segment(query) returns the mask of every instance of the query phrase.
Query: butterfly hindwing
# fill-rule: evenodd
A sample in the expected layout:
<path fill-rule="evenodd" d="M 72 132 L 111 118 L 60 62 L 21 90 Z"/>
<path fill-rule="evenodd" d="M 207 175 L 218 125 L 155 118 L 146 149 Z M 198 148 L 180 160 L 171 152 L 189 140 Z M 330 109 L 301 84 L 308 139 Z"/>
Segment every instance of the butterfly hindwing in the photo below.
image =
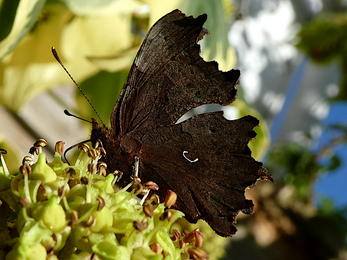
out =
<path fill-rule="evenodd" d="M 201 218 L 207 221 L 214 230 L 221 235 L 225 236 L 235 233 L 236 229 L 233 225 L 235 218 L 239 211 L 253 212 L 253 203 L 245 198 L 245 189 L 256 182 L 261 176 L 262 163 L 258 162 L 252 158 L 248 145 L 249 140 L 255 137 L 253 129 L 259 123 L 256 118 L 249 116 L 236 120 L 230 121 L 224 118 L 221 111 L 193 117 L 179 124 L 152 130 L 144 136 L 140 154 L 140 178 L 145 181 L 155 179 L 160 188 L 158 192 L 163 198 L 167 189 L 178 191 L 178 201 L 176 206 L 185 213 L 186 217 L 189 221 L 194 222 Z"/>

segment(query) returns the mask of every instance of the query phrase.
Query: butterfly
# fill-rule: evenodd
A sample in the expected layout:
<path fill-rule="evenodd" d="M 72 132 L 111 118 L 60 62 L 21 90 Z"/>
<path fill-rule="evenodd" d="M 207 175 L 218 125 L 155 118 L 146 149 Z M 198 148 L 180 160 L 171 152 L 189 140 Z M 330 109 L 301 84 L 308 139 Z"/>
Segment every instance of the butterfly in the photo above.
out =
<path fill-rule="evenodd" d="M 179 10 L 174 10 L 158 20 L 148 32 L 136 56 L 127 79 L 111 114 L 111 128 L 100 126 L 94 119 L 91 137 L 92 144 L 100 140 L 107 154 L 101 159 L 107 163 L 109 172 L 116 170 L 123 172 L 122 185 L 129 183 L 135 159 L 139 158 L 138 176 L 143 182 L 153 181 L 159 185 L 157 193 L 162 200 L 170 189 L 174 191 L 178 197 L 174 208 L 184 212 L 187 220 L 194 223 L 203 218 L 220 236 L 231 236 L 237 231 L 234 225 L 237 214 L 241 211 L 250 215 L 254 208 L 252 201 L 245 198 L 245 189 L 255 184 L 258 179 L 272 179 L 261 163 L 252 158 L 248 142 L 257 135 L 253 128 L 259 124 L 259 120 L 249 115 L 237 120 L 229 121 L 223 117 L 223 112 L 201 114 L 180 123 L 176 123 L 181 116 L 193 108 L 205 104 L 212 104 L 228 105 L 235 100 L 237 92 L 236 88 L 240 75 L 240 70 L 219 71 L 217 61 L 205 62 L 200 56 L 200 47 L 196 42 L 209 32 L 202 27 L 207 18 L 206 13 L 195 18 L 188 17 Z"/>

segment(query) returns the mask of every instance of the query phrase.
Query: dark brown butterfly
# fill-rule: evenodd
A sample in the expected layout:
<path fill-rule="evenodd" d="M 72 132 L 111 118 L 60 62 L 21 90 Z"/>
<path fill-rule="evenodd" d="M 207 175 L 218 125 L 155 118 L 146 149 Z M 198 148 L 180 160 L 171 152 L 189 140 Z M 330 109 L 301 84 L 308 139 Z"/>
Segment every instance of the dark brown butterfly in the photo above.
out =
<path fill-rule="evenodd" d="M 248 116 L 232 121 L 226 120 L 221 111 L 199 115 L 176 125 L 176 121 L 186 112 L 199 105 L 212 103 L 227 105 L 234 101 L 237 93 L 235 86 L 240 75 L 239 70 L 219 71 L 217 62 L 206 62 L 199 56 L 200 47 L 197 43 L 208 31 L 202 27 L 208 17 L 205 13 L 196 18 L 187 17 L 177 9 L 160 19 L 149 31 L 135 59 L 126 82 L 111 115 L 111 129 L 99 126 L 94 119 L 91 139 L 93 144 L 100 140 L 107 153 L 102 160 L 107 163 L 109 171 L 119 170 L 124 173 L 121 184 L 128 183 L 132 174 L 135 157 L 139 157 L 139 177 L 143 182 L 153 181 L 159 185 L 158 195 L 163 199 L 169 189 L 177 193 L 178 198 L 174 207 L 184 212 L 187 220 L 194 223 L 199 219 L 204 219 L 219 235 L 230 236 L 237 231 L 233 224 L 239 211 L 249 214 L 253 212 L 254 205 L 251 200 L 246 200 L 244 194 L 247 187 L 254 185 L 258 179 L 272 179 L 260 163 L 252 158 L 248 142 L 257 135 L 252 129 L 260 123 L 255 117 Z"/>

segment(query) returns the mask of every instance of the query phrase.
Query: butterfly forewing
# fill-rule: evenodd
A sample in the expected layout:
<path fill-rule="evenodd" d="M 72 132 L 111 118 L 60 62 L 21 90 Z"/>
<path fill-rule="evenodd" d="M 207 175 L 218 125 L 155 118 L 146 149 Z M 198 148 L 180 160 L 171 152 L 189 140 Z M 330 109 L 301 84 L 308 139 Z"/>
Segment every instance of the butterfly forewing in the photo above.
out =
<path fill-rule="evenodd" d="M 258 125 L 258 120 L 251 116 L 232 121 L 225 120 L 221 111 L 197 116 L 178 124 L 174 124 L 184 113 L 197 106 L 211 103 L 225 105 L 232 103 L 236 96 L 236 86 L 240 74 L 239 70 L 219 71 L 217 62 L 206 62 L 199 56 L 200 46 L 196 43 L 208 32 L 202 27 L 207 18 L 205 14 L 195 18 L 186 16 L 178 10 L 174 10 L 159 20 L 149 31 L 135 59 L 128 77 L 111 116 L 111 129 L 100 127 L 94 120 L 91 139 L 94 145 L 98 139 L 102 142 L 107 154 L 102 159 L 107 163 L 109 171 L 119 170 L 125 173 L 119 184 L 124 185 L 129 182 L 136 155 L 140 160 L 139 175 L 142 181 L 155 181 L 159 186 L 158 195 L 163 200 L 169 188 L 178 194 L 178 200 L 174 207 L 184 212 L 189 222 L 195 222 L 199 219 L 205 219 L 218 234 L 229 237 L 237 231 L 234 225 L 236 215 L 241 211 L 249 214 L 253 212 L 253 203 L 245 198 L 245 188 L 254 185 L 259 178 L 272 180 L 270 174 L 264 171 L 261 163 L 252 158 L 248 142 L 257 135 L 252 129 Z"/>

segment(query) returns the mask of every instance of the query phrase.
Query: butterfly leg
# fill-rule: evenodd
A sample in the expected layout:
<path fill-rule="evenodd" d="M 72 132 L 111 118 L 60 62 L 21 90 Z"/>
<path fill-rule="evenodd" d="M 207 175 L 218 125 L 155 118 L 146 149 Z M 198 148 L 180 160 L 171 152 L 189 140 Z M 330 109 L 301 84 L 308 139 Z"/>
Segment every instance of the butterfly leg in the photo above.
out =
<path fill-rule="evenodd" d="M 139 167 L 139 157 L 135 156 L 134 158 L 135 160 L 133 168 L 133 175 L 136 177 L 138 177 Z"/>

